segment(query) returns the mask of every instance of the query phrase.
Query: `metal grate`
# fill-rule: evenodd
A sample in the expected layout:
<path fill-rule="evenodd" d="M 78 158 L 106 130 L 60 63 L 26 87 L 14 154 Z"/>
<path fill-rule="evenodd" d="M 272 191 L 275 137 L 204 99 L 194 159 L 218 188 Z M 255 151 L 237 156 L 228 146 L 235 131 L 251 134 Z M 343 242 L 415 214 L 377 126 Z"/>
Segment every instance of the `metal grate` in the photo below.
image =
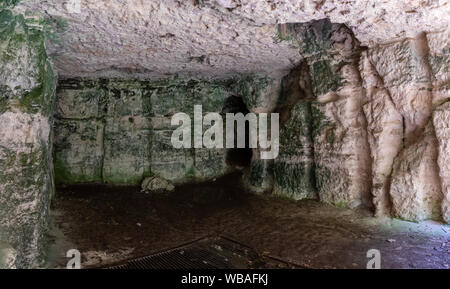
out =
<path fill-rule="evenodd" d="M 108 269 L 227 269 L 262 268 L 269 267 L 300 268 L 300 266 L 281 260 L 259 256 L 254 250 L 226 237 L 219 237 L 217 238 L 204 238 L 182 246 L 152 255 L 130 260 L 121 264 L 109 267 Z"/>
<path fill-rule="evenodd" d="M 112 267 L 109 269 L 228 269 L 233 268 L 225 257 L 219 255 L 207 250 L 198 248 L 187 248 L 189 249 L 177 250 L 173 250 L 149 256 L 131 260 L 124 264 Z"/>
<path fill-rule="evenodd" d="M 163 252 L 148 256 L 130 260 L 123 264 L 110 267 L 108 269 L 230 269 L 234 268 L 229 259 L 218 252 L 217 247 L 213 240 L 206 238 L 190 244 Z"/>

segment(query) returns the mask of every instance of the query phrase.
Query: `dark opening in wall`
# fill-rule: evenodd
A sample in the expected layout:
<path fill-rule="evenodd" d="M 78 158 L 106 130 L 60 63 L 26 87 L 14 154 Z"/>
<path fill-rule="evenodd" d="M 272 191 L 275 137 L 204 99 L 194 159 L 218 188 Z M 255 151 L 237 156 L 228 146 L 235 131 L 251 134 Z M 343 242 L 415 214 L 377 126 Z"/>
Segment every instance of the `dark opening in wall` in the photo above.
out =
<path fill-rule="evenodd" d="M 226 161 L 227 165 L 240 169 L 250 166 L 251 161 L 252 157 L 252 149 L 250 148 L 249 137 L 249 124 L 247 120 L 245 123 L 245 148 L 237 148 L 237 126 L 235 123 L 234 130 L 234 148 L 227 150 L 226 157 Z M 225 101 L 222 113 L 241 113 L 245 115 L 250 112 L 243 101 L 242 97 L 234 95 L 230 95 Z"/>

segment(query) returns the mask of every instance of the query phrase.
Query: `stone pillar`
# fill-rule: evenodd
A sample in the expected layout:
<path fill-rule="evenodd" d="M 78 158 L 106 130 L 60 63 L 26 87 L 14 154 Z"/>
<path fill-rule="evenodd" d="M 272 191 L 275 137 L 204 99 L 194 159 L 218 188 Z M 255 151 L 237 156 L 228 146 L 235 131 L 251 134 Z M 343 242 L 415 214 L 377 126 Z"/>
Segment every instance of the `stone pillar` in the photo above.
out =
<path fill-rule="evenodd" d="M 350 29 L 344 25 L 332 23 L 327 19 L 304 23 L 283 24 L 279 26 L 279 32 L 283 38 L 291 38 L 304 56 L 309 67 L 310 79 L 306 86 L 312 93 L 312 99 L 310 117 L 311 126 L 309 134 L 311 135 L 313 152 L 315 185 L 321 201 L 344 207 L 355 207 L 362 204 L 371 208 L 371 169 L 369 145 L 367 141 L 367 123 L 363 110 L 363 104 L 364 92 L 358 66 L 361 49 L 360 45 Z M 302 145 L 308 147 L 308 143 L 301 140 Z M 298 175 L 305 175 L 304 171 Z M 296 155 L 301 156 L 297 151 Z"/>
<path fill-rule="evenodd" d="M 50 199 L 54 189 L 53 182 L 51 126 L 51 115 L 53 111 L 53 103 L 55 87 L 55 76 L 45 50 L 43 26 L 43 20 L 35 17 L 27 18 L 7 8 L 0 10 L 0 166 L 0 241 L 7 243 L 9 252 L 14 250 L 17 254 L 14 264 L 8 261 L 8 267 L 26 268 L 42 266 L 44 247 L 44 234 L 48 224 L 48 216 Z"/>
<path fill-rule="evenodd" d="M 292 70 L 282 81 L 282 87 L 275 112 L 280 113 L 281 124 L 280 125 L 280 143 L 279 156 L 273 162 L 273 173 L 274 177 L 273 194 L 284 196 L 297 200 L 304 199 L 316 199 L 316 195 L 314 175 L 314 154 L 312 137 L 311 106 L 312 92 L 310 88 L 307 84 L 310 84 L 309 70 L 308 65 L 305 61 Z"/>

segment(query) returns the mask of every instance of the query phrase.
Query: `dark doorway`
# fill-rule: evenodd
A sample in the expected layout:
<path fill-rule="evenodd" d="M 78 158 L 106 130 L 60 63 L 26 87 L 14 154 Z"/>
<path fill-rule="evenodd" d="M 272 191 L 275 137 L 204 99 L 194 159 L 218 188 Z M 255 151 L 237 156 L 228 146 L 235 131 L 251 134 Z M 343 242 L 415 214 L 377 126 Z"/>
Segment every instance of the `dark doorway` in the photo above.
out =
<path fill-rule="evenodd" d="M 236 124 L 234 130 L 234 148 L 227 149 L 226 159 L 226 163 L 230 166 L 240 169 L 246 168 L 250 165 L 252 157 L 252 149 L 250 148 L 249 137 L 249 124 L 247 121 L 245 124 L 245 148 L 237 148 L 237 129 Z M 250 112 L 244 102 L 241 96 L 231 95 L 225 101 L 224 107 L 221 113 L 240 113 L 244 114 L 244 116 Z"/>

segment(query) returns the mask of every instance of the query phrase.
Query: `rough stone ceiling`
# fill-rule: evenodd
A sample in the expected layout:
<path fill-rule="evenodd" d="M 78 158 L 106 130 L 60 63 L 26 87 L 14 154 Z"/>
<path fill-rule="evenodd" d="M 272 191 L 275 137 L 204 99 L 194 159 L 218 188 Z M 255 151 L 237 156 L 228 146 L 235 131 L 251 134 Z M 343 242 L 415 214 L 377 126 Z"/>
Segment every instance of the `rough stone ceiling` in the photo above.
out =
<path fill-rule="evenodd" d="M 43 12 L 51 17 L 66 19 L 68 24 L 60 43 L 49 43 L 49 51 L 54 57 L 56 67 L 61 77 L 120 77 L 157 78 L 176 74 L 182 77 L 225 77 L 241 73 L 263 73 L 273 76 L 281 75 L 295 65 L 303 56 L 287 41 L 280 41 L 277 37 L 277 23 L 306 22 L 328 17 L 332 22 L 348 24 L 363 45 L 371 46 L 417 35 L 421 32 L 436 32 L 449 28 L 450 2 L 446 0 L 359 0 L 355 1 L 329 0 L 179 0 L 23 0 L 18 9 Z M 66 7 L 69 1 L 80 1 L 80 13 L 74 13 Z"/>

